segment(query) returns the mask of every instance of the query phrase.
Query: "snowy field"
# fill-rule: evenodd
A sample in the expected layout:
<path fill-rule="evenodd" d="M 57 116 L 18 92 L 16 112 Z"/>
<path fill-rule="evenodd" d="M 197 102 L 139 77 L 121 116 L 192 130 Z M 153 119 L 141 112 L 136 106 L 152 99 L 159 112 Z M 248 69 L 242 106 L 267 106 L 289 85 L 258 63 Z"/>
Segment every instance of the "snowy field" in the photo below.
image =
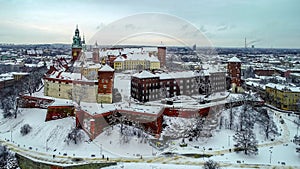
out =
<path fill-rule="evenodd" d="M 282 116 L 285 121 L 285 124 L 278 123 L 282 135 L 278 137 L 273 141 L 265 141 L 257 128 L 257 135 L 259 142 L 259 152 L 257 156 L 247 156 L 242 153 L 229 152 L 228 149 L 233 147 L 234 142 L 233 139 L 234 131 L 226 129 L 217 129 L 213 133 L 213 137 L 190 142 L 186 140 L 188 146 L 183 148 L 179 146 L 181 139 L 173 140 L 168 148 L 162 151 L 152 148 L 148 143 L 143 141 L 143 138 L 138 138 L 134 136 L 130 138 L 128 143 L 123 143 L 120 134 L 120 126 L 118 125 L 97 137 L 94 141 L 90 142 L 87 137 L 80 143 L 75 145 L 74 143 L 66 144 L 65 139 L 70 131 L 75 125 L 75 118 L 67 118 L 53 121 L 45 122 L 46 110 L 40 109 L 21 109 L 21 112 L 16 119 L 5 119 L 1 118 L 0 125 L 0 138 L 3 140 L 12 140 L 14 145 L 27 150 L 34 156 L 41 156 L 41 154 L 49 154 L 49 160 L 53 154 L 60 156 L 65 153 L 71 157 L 85 157 L 92 160 L 91 155 L 95 155 L 95 159 L 101 157 L 101 153 L 106 157 L 116 161 L 137 162 L 142 163 L 121 163 L 118 167 L 131 168 L 132 165 L 146 169 L 146 167 L 159 168 L 196 168 L 208 159 L 212 159 L 219 162 L 225 166 L 243 165 L 245 167 L 250 164 L 253 166 L 262 166 L 266 167 L 272 165 L 279 167 L 284 163 L 287 166 L 293 166 L 293 168 L 298 168 L 295 166 L 300 166 L 300 155 L 295 152 L 296 145 L 291 142 L 298 129 L 293 121 L 298 117 L 290 116 L 277 112 L 277 117 Z M 166 157 L 159 155 L 163 152 L 171 152 L 181 154 L 210 154 L 215 156 L 208 158 L 196 158 L 177 155 L 173 157 Z M 28 135 L 22 136 L 19 129 L 25 124 L 31 124 L 32 130 Z M 170 165 L 161 165 L 166 163 Z"/>

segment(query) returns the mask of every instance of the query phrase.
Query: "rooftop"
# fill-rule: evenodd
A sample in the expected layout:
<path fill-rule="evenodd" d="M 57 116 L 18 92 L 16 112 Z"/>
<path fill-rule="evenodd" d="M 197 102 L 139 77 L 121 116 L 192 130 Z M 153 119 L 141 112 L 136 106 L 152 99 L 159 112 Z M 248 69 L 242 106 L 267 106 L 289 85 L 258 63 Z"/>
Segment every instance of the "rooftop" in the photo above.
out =
<path fill-rule="evenodd" d="M 103 72 L 112 72 L 115 70 L 108 65 L 106 64 L 98 71 Z"/>
<path fill-rule="evenodd" d="M 241 60 L 234 56 L 233 58 L 232 56 L 232 58 L 227 61 L 229 62 L 233 62 L 240 63 L 241 61 Z"/>
<path fill-rule="evenodd" d="M 275 88 L 282 91 L 287 91 L 296 92 L 300 92 L 300 87 L 295 87 L 279 84 L 269 83 L 265 85 L 267 86 L 266 87 L 272 88 L 275 89 Z"/>
<path fill-rule="evenodd" d="M 140 78 L 140 79 L 143 78 L 153 78 L 158 77 L 158 76 L 151 73 L 145 70 L 142 71 L 142 72 L 134 74 L 133 77 Z"/>

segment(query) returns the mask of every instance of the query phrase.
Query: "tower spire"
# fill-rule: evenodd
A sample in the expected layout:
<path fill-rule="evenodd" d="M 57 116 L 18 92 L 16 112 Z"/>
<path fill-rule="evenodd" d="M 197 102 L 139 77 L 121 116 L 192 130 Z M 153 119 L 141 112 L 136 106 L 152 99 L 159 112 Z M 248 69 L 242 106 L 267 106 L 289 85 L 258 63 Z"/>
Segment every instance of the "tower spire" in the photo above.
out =
<path fill-rule="evenodd" d="M 83 39 L 82 43 L 85 44 L 85 37 L 83 32 Z"/>

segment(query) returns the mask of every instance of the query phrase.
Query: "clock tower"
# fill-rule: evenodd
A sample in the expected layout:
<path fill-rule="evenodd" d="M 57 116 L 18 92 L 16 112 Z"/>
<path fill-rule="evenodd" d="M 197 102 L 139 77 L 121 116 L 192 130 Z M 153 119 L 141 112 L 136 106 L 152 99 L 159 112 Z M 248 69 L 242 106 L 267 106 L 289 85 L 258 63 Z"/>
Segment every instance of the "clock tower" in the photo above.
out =
<path fill-rule="evenodd" d="M 73 36 L 72 51 L 72 61 L 76 61 L 80 55 L 82 50 L 82 43 L 81 38 L 79 34 L 79 32 L 78 25 L 76 26 L 75 35 Z"/>

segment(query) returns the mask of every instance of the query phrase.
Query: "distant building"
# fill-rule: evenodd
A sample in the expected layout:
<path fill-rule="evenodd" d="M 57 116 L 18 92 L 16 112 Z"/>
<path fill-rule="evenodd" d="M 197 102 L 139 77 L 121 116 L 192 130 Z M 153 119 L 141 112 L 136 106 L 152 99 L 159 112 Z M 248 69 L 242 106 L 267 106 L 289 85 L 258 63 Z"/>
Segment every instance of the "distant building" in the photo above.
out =
<path fill-rule="evenodd" d="M 81 39 L 81 35 L 80 37 L 79 32 L 78 26 L 76 26 L 75 35 L 73 36 L 72 51 L 72 61 L 76 61 L 80 55 L 82 51 L 83 48 L 81 47 L 83 47 Z"/>
<path fill-rule="evenodd" d="M 141 73 L 135 74 L 136 75 L 132 76 L 131 85 L 131 97 L 138 100 L 142 102 L 152 101 L 161 98 L 160 93 L 160 81 L 159 76 L 153 74 L 147 71 L 142 71 Z"/>
<path fill-rule="evenodd" d="M 125 55 L 117 57 L 114 61 L 114 68 L 116 71 L 127 70 L 151 70 L 160 69 L 160 62 L 156 56 L 153 56 L 148 53 L 130 53 Z"/>
<path fill-rule="evenodd" d="M 300 105 L 300 87 L 294 87 L 277 84 L 270 83 L 265 86 L 266 94 L 266 101 L 274 106 L 283 110 L 298 111 L 299 111 Z"/>
<path fill-rule="evenodd" d="M 158 49 L 158 56 L 157 54 L 158 58 L 159 62 L 160 60 L 160 67 L 162 68 L 166 66 L 166 47 L 164 46 L 159 46 Z"/>
<path fill-rule="evenodd" d="M 131 97 L 140 101 L 141 102 L 145 102 L 157 100 L 163 98 L 169 98 L 180 95 L 186 95 L 188 96 L 200 94 L 209 94 L 217 92 L 221 92 L 225 91 L 226 87 L 226 80 L 225 71 L 215 70 L 204 70 L 203 73 L 188 71 L 169 72 L 169 73 L 164 72 L 160 73 L 159 72 L 154 74 L 147 71 L 143 71 L 132 76 L 131 85 Z"/>
<path fill-rule="evenodd" d="M 0 89 L 12 86 L 19 80 L 20 80 L 25 77 L 29 75 L 29 73 L 23 72 L 10 72 L 12 73 L 8 73 L 0 74 Z"/>
<path fill-rule="evenodd" d="M 276 72 L 274 68 L 254 68 L 254 73 L 259 76 L 272 76 L 276 74 Z"/>
<path fill-rule="evenodd" d="M 114 79 L 114 69 L 113 69 L 108 65 L 104 65 L 98 72 L 98 89 L 97 102 L 100 103 L 104 102 L 105 103 L 112 103 L 112 98 Z"/>
<path fill-rule="evenodd" d="M 231 80 L 231 85 L 233 92 L 240 92 L 242 90 L 241 85 L 241 60 L 236 57 L 233 57 L 227 61 L 228 63 L 227 68 L 228 74 Z"/>

